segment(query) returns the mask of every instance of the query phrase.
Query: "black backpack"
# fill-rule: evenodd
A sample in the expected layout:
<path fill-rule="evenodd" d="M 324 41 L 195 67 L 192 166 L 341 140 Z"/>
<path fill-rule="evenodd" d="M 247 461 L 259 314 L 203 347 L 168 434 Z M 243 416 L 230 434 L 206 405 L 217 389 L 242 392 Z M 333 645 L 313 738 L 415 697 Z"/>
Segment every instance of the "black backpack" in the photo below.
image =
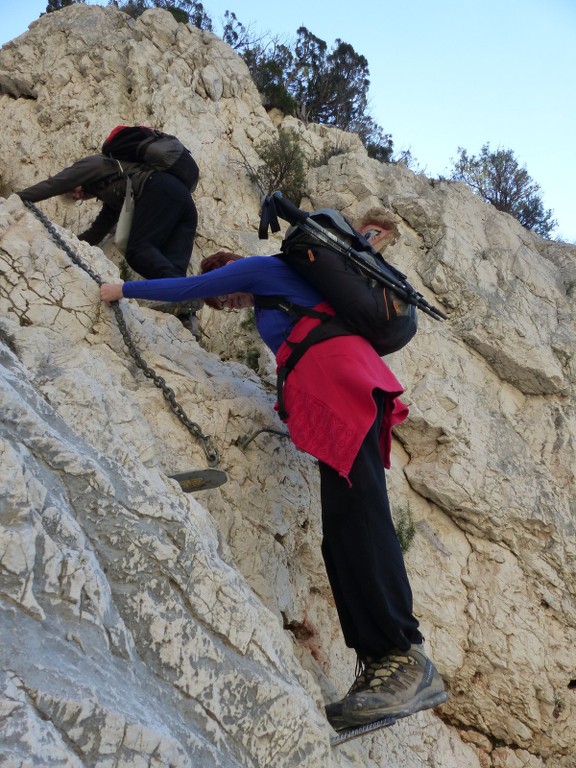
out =
<path fill-rule="evenodd" d="M 285 379 L 307 350 L 314 344 L 339 335 L 360 335 L 366 338 L 381 357 L 401 349 L 412 339 L 417 330 L 416 307 L 437 320 L 447 318 L 443 312 L 431 305 L 408 282 L 405 275 L 388 263 L 340 213 L 333 209 L 321 209 L 311 212 L 302 211 L 282 196 L 279 191 L 265 197 L 262 205 L 259 232 L 259 239 L 267 239 L 269 230 L 279 232 L 278 216 L 291 224 L 282 243 L 280 256 L 305 279 L 331 304 L 336 316 L 292 303 L 280 296 L 255 296 L 255 304 L 265 308 L 277 308 L 297 317 L 310 316 L 321 320 L 301 342 L 292 344 L 293 350 L 285 364 L 278 372 L 278 404 L 280 418 L 287 419 L 282 396 Z"/>
<path fill-rule="evenodd" d="M 417 330 L 416 307 L 437 320 L 447 319 L 444 313 L 430 304 L 410 284 L 403 273 L 387 262 L 351 224 L 335 209 L 321 209 L 311 212 L 301 211 L 278 192 L 265 197 L 262 205 L 259 232 L 259 239 L 267 239 L 269 227 L 273 232 L 279 231 L 278 216 L 291 224 L 282 243 L 280 256 L 315 288 L 331 304 L 337 316 L 325 321 L 342 326 L 342 332 L 364 336 L 381 356 L 403 348 L 413 337 Z M 317 313 L 307 308 L 291 305 L 293 313 L 316 317 Z M 281 308 L 287 310 L 289 304 L 283 300 Z M 263 296 L 258 298 L 260 303 L 266 301 Z"/>
<path fill-rule="evenodd" d="M 119 161 L 133 162 L 142 164 L 154 169 L 167 172 L 179 179 L 191 192 L 195 191 L 199 176 L 199 169 L 190 152 L 176 137 L 145 126 L 116 126 L 104 142 L 102 146 L 102 153 Z"/>

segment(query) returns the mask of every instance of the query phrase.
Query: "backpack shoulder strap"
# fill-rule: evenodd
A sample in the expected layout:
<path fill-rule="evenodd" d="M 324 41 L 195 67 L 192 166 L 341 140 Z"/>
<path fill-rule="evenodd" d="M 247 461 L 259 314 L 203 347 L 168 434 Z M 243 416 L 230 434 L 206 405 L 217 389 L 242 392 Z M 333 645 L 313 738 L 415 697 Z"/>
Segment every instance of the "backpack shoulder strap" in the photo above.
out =
<path fill-rule="evenodd" d="M 349 330 L 339 323 L 335 317 L 326 313 L 321 313 L 327 315 L 327 320 L 322 322 L 309 331 L 302 341 L 298 342 L 286 342 L 292 347 L 292 351 L 286 361 L 284 365 L 278 368 L 277 377 L 277 391 L 278 413 L 279 417 L 284 421 L 289 417 L 285 406 L 283 392 L 285 383 L 289 374 L 308 350 L 314 345 L 332 338 L 345 335 L 353 335 L 353 331 Z"/>
<path fill-rule="evenodd" d="M 279 309 L 289 315 L 301 318 L 307 316 L 321 321 L 318 325 L 311 329 L 301 342 L 287 342 L 292 350 L 284 365 L 279 367 L 277 374 L 277 396 L 279 417 L 284 421 L 289 417 L 285 407 L 283 393 L 285 383 L 288 375 L 311 346 L 331 338 L 344 335 L 353 335 L 353 332 L 343 326 L 334 315 L 308 307 L 297 304 L 281 296 L 254 296 L 255 305 L 265 309 Z"/>
<path fill-rule="evenodd" d="M 334 318 L 334 316 L 326 312 L 322 312 L 310 307 L 306 307 L 292 302 L 285 297 L 277 295 L 258 295 L 254 297 L 255 306 L 265 309 L 278 309 L 291 316 L 301 317 L 306 316 L 318 319 L 324 322 Z"/>

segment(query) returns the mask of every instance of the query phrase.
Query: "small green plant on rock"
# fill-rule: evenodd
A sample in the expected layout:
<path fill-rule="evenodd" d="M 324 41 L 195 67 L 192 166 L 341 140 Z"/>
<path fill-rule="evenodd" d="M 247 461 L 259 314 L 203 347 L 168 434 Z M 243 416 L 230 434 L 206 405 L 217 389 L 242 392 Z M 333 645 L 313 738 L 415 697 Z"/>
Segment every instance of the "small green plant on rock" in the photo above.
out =
<path fill-rule="evenodd" d="M 305 170 L 305 158 L 297 136 L 291 131 L 280 128 L 277 139 L 268 138 L 258 143 L 255 148 L 261 162 L 256 169 L 244 158 L 244 164 L 251 182 L 256 184 L 263 195 L 279 190 L 283 195 L 298 204 L 304 193 L 306 177 Z"/>
<path fill-rule="evenodd" d="M 411 508 L 409 504 L 402 506 L 397 507 L 394 515 L 396 532 L 398 537 L 403 554 L 407 553 L 413 542 L 416 533 L 416 529 Z"/>

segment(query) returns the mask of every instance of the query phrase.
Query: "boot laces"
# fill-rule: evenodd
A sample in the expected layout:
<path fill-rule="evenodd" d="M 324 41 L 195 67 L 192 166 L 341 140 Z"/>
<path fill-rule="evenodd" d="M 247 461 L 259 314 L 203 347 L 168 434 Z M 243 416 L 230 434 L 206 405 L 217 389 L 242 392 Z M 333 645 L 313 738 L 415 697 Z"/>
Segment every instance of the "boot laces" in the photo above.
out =
<path fill-rule="evenodd" d="M 398 673 L 406 671 L 407 666 L 411 666 L 416 663 L 411 657 L 399 654 L 391 654 L 379 659 L 375 659 L 368 657 L 365 660 L 357 656 L 355 674 L 356 678 L 347 695 L 353 694 L 359 691 L 377 687 L 384 687 L 393 681 L 398 679 Z"/>

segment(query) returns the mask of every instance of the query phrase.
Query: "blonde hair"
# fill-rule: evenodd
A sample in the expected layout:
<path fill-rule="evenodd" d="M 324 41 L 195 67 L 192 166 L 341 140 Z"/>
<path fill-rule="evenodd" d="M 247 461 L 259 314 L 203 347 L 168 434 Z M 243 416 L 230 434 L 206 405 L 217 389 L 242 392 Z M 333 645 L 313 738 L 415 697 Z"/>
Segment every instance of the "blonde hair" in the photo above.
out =
<path fill-rule="evenodd" d="M 354 228 L 361 232 L 372 224 L 376 224 L 386 230 L 386 234 L 380 241 L 378 249 L 380 252 L 390 245 L 392 245 L 398 241 L 400 234 L 396 221 L 395 215 L 391 212 L 381 207 L 373 207 L 360 217 L 353 222 Z"/>

